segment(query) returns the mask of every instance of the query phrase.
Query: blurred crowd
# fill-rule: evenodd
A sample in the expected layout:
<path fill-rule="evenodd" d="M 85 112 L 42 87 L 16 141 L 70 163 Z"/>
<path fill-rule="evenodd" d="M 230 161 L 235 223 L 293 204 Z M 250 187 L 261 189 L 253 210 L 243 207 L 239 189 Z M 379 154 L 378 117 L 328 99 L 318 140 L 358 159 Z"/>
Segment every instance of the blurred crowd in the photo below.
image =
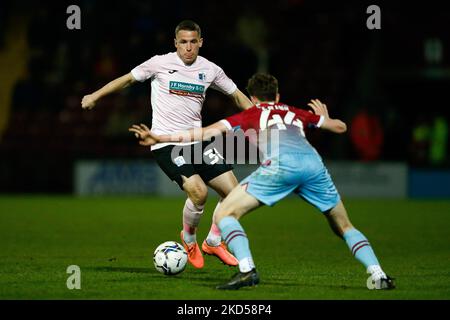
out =
<path fill-rule="evenodd" d="M 220 65 L 244 92 L 247 79 L 256 71 L 270 72 L 278 78 L 282 102 L 302 107 L 312 98 L 319 98 L 328 105 L 330 115 L 346 121 L 349 126 L 349 134 L 336 136 L 323 132 L 311 132 L 310 141 L 327 159 L 373 161 L 405 161 L 416 166 L 448 166 L 448 128 L 449 112 L 440 89 L 449 83 L 450 76 L 444 72 L 433 76 L 432 70 L 445 70 L 449 68 L 448 39 L 443 26 L 422 11 L 423 30 L 413 25 L 418 13 L 399 10 L 382 11 L 382 30 L 368 30 L 365 25 L 367 16 L 364 5 L 329 3 L 325 6 L 306 0 L 284 0 L 271 4 L 254 2 L 200 1 L 195 4 L 182 0 L 162 1 L 87 1 L 59 2 L 28 2 L 24 7 L 5 0 L 0 11 L 0 50 L 4 50 L 5 25 L 16 13 L 29 16 L 27 39 L 29 52 L 26 70 L 14 86 L 7 128 L 0 139 L 1 151 L 11 166 L 31 167 L 29 157 L 46 165 L 51 173 L 54 164 L 62 163 L 68 171 L 47 184 L 66 190 L 71 187 L 61 179 L 68 176 L 72 161 L 83 158 L 122 158 L 151 157 L 149 151 L 138 145 L 126 129 L 133 123 L 151 123 L 150 83 L 137 84 L 119 93 L 105 98 L 91 111 L 82 111 L 80 103 L 82 98 L 156 54 L 163 54 L 173 50 L 174 27 L 183 19 L 192 19 L 200 24 L 205 42 L 200 54 Z M 228 98 L 209 89 L 203 111 L 205 125 L 239 111 Z M 67 30 L 66 25 L 68 4 L 78 4 L 81 9 L 81 30 Z"/>

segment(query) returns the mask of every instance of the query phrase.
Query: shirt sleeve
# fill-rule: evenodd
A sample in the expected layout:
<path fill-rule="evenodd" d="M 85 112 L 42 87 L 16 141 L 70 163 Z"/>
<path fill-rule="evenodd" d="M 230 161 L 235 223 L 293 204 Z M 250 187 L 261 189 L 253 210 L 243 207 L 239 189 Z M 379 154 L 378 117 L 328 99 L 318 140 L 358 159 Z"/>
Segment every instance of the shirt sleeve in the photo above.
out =
<path fill-rule="evenodd" d="M 317 115 L 308 111 L 296 108 L 289 108 L 292 109 L 290 110 L 295 112 L 297 116 L 299 116 L 302 120 L 308 127 L 319 128 L 322 124 L 324 120 L 324 116 L 320 115 Z"/>
<path fill-rule="evenodd" d="M 249 128 L 255 128 L 255 129 L 259 128 L 259 116 L 260 114 L 258 109 L 254 106 L 250 108 L 235 114 L 220 121 L 230 130 L 236 131 L 242 128 L 246 130 Z"/>
<path fill-rule="evenodd" d="M 224 119 L 219 122 L 223 123 L 228 129 L 228 130 L 233 131 L 239 130 L 243 121 L 245 111 L 243 111 L 238 113 Z"/>
<path fill-rule="evenodd" d="M 230 79 L 220 67 L 216 66 L 216 74 L 214 79 L 212 82 L 210 87 L 223 93 L 229 95 L 233 94 L 237 89 L 237 87 L 235 83 Z"/>
<path fill-rule="evenodd" d="M 157 56 L 155 56 L 137 66 L 133 69 L 131 71 L 132 76 L 139 82 L 143 82 L 149 79 L 155 75 L 157 70 L 158 63 L 157 62 Z"/>

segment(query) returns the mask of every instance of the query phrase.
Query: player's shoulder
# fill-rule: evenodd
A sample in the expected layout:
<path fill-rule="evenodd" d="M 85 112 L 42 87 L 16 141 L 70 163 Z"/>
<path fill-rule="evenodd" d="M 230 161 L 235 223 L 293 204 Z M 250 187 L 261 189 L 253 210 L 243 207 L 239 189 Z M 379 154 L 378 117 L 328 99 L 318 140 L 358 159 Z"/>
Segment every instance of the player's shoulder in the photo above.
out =
<path fill-rule="evenodd" d="M 294 106 L 292 106 L 282 102 L 279 102 L 275 104 L 276 108 L 280 109 L 281 110 L 288 110 L 292 108 L 296 109 L 296 107 Z"/>
<path fill-rule="evenodd" d="M 263 110 L 259 104 L 255 104 L 245 110 L 244 110 L 240 112 L 246 115 L 251 115 L 260 114 Z"/>
<path fill-rule="evenodd" d="M 156 54 L 151 57 L 150 60 L 157 61 L 168 61 L 175 60 L 176 58 L 176 52 L 168 52 L 170 53 L 160 54 Z"/>
<path fill-rule="evenodd" d="M 269 110 L 288 111 L 292 109 L 290 108 L 294 108 L 296 107 L 292 107 L 284 103 L 279 102 L 275 103 L 273 102 L 269 102 L 271 103 L 260 103 L 255 106 L 259 109 Z"/>
<path fill-rule="evenodd" d="M 301 113 L 304 112 L 308 112 L 305 109 L 298 106 L 284 103 L 278 103 L 276 104 L 280 106 L 280 109 L 284 109 L 287 110 Z"/>
<path fill-rule="evenodd" d="M 156 54 L 152 56 L 143 63 L 155 65 L 159 65 L 167 63 L 175 62 L 176 60 L 176 53 L 175 53 L 169 52 L 171 53 L 157 54 Z"/>
<path fill-rule="evenodd" d="M 212 69 L 216 71 L 216 72 L 222 68 L 215 63 L 208 59 L 204 57 L 199 55 L 198 57 L 197 55 L 197 60 L 199 64 L 203 65 Z"/>

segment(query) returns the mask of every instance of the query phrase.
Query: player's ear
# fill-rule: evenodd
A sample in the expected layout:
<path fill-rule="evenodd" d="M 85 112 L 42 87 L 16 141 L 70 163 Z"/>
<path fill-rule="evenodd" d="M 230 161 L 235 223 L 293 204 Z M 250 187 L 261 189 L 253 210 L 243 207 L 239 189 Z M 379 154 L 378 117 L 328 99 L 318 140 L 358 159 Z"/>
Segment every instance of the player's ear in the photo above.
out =
<path fill-rule="evenodd" d="M 257 97 L 253 96 L 250 96 L 251 102 L 254 104 L 260 103 L 260 101 Z"/>
<path fill-rule="evenodd" d="M 278 103 L 280 99 L 280 95 L 278 92 L 276 95 L 276 100 L 275 98 L 276 101 L 274 102 Z"/>
<path fill-rule="evenodd" d="M 178 39 L 174 38 L 174 45 L 177 49 L 177 40 Z"/>
<path fill-rule="evenodd" d="M 203 43 L 203 38 L 200 38 L 199 41 L 199 47 L 202 47 Z"/>

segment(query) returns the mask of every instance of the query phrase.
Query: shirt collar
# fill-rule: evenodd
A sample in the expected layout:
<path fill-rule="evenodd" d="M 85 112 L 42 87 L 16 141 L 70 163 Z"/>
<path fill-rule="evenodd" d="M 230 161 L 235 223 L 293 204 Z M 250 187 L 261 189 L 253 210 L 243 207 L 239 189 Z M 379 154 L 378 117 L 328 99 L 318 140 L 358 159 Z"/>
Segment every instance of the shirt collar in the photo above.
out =
<path fill-rule="evenodd" d="M 199 58 L 199 56 L 197 56 L 196 60 L 191 64 L 189 65 L 185 64 L 181 58 L 179 57 L 177 52 L 175 51 L 174 53 L 176 57 L 177 62 L 178 62 L 182 65 L 189 68 L 190 67 L 194 66 L 196 65 Z"/>

